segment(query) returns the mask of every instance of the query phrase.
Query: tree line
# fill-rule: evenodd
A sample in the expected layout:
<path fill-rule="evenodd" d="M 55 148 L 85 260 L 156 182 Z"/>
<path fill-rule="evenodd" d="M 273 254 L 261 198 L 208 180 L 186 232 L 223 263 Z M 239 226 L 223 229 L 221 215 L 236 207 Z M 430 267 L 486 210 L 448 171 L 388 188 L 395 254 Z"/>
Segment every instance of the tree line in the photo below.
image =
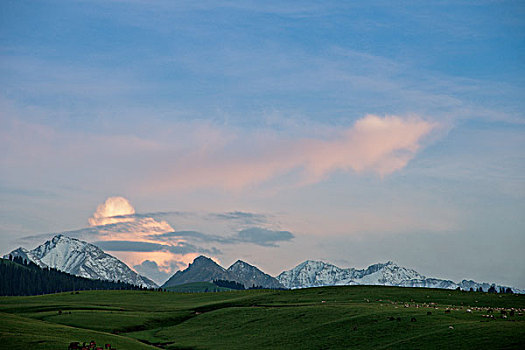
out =
<path fill-rule="evenodd" d="M 220 279 L 215 279 L 217 280 L 213 280 L 213 284 L 214 284 L 219 287 L 223 287 L 236 290 L 245 290 L 245 286 L 242 284 L 235 281 L 224 280 Z"/>
<path fill-rule="evenodd" d="M 14 296 L 35 295 L 85 290 L 140 290 L 145 288 L 131 284 L 119 281 L 115 282 L 103 280 L 94 280 L 76 276 L 48 267 L 42 268 L 32 262 L 20 257 L 14 257 L 10 255 L 8 259 L 0 259 L 0 295 L 5 296 Z"/>
<path fill-rule="evenodd" d="M 215 279 L 217 280 L 213 280 L 213 284 L 217 285 L 216 286 L 228 288 L 236 290 L 242 290 L 249 289 L 247 290 L 254 289 L 268 289 L 262 286 L 253 284 L 252 286 L 247 288 L 241 283 L 234 281 L 225 280 L 219 279 Z"/>
<path fill-rule="evenodd" d="M 491 293 L 509 294 L 513 294 L 514 293 L 510 287 L 504 288 L 506 287 L 500 287 L 498 291 L 495 285 L 491 285 L 486 292 Z M 480 292 L 485 292 L 481 286 L 476 289 L 475 289 L 471 287 L 469 290 L 471 292 L 475 292 L 473 291 Z M 461 290 L 460 287 L 458 287 L 455 289 L 459 291 Z"/>

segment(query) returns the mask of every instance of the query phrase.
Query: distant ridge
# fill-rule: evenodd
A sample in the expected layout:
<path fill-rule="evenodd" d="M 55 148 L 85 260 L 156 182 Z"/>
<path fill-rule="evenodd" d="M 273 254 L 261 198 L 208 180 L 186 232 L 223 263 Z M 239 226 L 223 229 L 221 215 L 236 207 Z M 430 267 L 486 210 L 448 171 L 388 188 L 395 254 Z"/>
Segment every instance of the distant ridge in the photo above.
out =
<path fill-rule="evenodd" d="M 230 274 L 222 267 L 209 258 L 204 256 L 199 256 L 184 270 L 178 271 L 163 284 L 162 288 L 196 282 L 210 282 L 216 279 L 230 280 L 231 278 Z"/>
<path fill-rule="evenodd" d="M 459 283 L 447 280 L 432 278 L 428 278 L 409 268 L 402 267 L 391 261 L 371 265 L 365 269 L 359 269 L 351 268 L 343 269 L 331 264 L 320 261 L 307 260 L 290 270 L 282 272 L 277 278 L 281 284 L 290 289 L 340 285 L 377 285 L 411 287 L 423 287 L 430 288 L 451 289 L 476 290 L 479 288 L 486 292 L 492 285 L 498 290 L 510 287 L 493 284 L 476 282 L 471 280 L 464 280 Z M 525 293 L 522 290 L 511 288 L 515 293 Z"/>
<path fill-rule="evenodd" d="M 258 286 L 266 288 L 283 288 L 282 284 L 273 277 L 263 272 L 256 267 L 240 260 L 237 261 L 227 269 L 225 269 L 206 256 L 199 256 L 184 270 L 178 271 L 161 286 L 164 288 L 195 282 L 210 282 L 217 279 L 233 281 L 243 284 L 247 288 L 254 286 Z"/>
<path fill-rule="evenodd" d="M 235 277 L 234 280 L 243 284 L 248 288 L 254 286 L 261 286 L 265 288 L 275 289 L 284 287 L 277 279 L 261 271 L 260 269 L 241 260 L 237 260 L 236 262 L 229 267 L 227 271 Z"/>

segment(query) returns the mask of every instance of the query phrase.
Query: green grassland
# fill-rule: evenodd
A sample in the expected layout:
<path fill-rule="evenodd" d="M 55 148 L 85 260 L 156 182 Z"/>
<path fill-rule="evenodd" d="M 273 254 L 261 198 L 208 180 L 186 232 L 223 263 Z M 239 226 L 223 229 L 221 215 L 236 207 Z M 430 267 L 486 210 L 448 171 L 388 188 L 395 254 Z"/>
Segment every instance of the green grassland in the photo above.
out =
<path fill-rule="evenodd" d="M 68 342 L 96 340 L 99 344 L 108 342 L 118 349 L 378 349 L 525 349 L 525 318 L 518 310 L 510 317 L 510 309 L 525 310 L 525 295 L 479 293 L 432 289 L 370 286 L 347 286 L 315 288 L 288 291 L 254 290 L 207 293 L 187 293 L 140 291 L 90 291 L 26 297 L 0 297 L 0 347 L 12 349 L 67 349 Z M 493 309 L 494 319 L 485 318 L 489 308 Z M 503 318 L 501 309 L 506 309 L 508 318 Z"/>
<path fill-rule="evenodd" d="M 168 287 L 166 288 L 168 291 L 180 293 L 188 293 L 209 292 L 214 292 L 231 291 L 232 289 L 224 287 L 220 287 L 210 282 L 194 282 L 192 283 L 188 283 L 180 285 Z"/>

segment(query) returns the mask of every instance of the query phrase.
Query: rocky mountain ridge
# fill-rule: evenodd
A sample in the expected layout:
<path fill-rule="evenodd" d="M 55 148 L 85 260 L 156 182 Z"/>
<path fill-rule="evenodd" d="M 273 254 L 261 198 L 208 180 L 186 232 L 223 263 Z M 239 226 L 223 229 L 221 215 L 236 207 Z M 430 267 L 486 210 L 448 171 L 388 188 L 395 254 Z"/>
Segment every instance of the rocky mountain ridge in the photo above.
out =
<path fill-rule="evenodd" d="M 147 278 L 138 274 L 118 259 L 106 253 L 96 246 L 92 244 L 73 238 L 62 235 L 56 235 L 51 240 L 47 241 L 33 250 L 28 250 L 21 247 L 4 256 L 5 259 L 10 255 L 15 256 L 19 256 L 34 263 L 42 268 L 49 267 L 78 276 L 93 279 L 97 279 L 113 281 L 120 281 L 149 288 L 154 288 L 158 287 L 154 282 Z"/>
<path fill-rule="evenodd" d="M 428 278 L 409 268 L 402 267 L 391 261 L 372 265 L 365 269 L 359 269 L 351 268 L 343 269 L 331 264 L 320 261 L 308 260 L 300 264 L 290 270 L 285 271 L 276 277 L 278 281 L 287 288 L 293 289 L 313 287 L 341 285 L 377 285 L 411 287 L 419 287 L 449 289 L 454 289 L 459 288 L 463 290 L 477 289 L 481 288 L 486 292 L 492 285 L 499 291 L 500 288 L 509 288 L 506 286 L 502 286 L 494 284 L 476 282 L 471 280 L 464 280 L 458 283 L 448 280 L 433 278 Z M 511 288 L 514 292 L 523 293 L 520 289 Z"/>
<path fill-rule="evenodd" d="M 256 267 L 240 260 L 237 261 L 227 269 L 225 269 L 209 258 L 204 256 L 199 256 L 184 270 L 178 271 L 169 279 L 164 283 L 163 288 L 194 282 L 206 282 L 218 279 L 238 282 L 242 284 L 247 288 L 254 286 L 261 286 L 265 288 L 283 288 L 283 286 L 273 277 L 263 272 Z"/>

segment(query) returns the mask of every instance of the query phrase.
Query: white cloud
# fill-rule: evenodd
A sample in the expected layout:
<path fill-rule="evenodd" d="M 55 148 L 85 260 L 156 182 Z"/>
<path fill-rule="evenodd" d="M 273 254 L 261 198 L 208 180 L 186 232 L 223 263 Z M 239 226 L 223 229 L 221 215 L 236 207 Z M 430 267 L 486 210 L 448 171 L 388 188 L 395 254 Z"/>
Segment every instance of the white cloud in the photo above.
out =
<path fill-rule="evenodd" d="M 130 215 L 135 213 L 134 209 L 126 198 L 120 197 L 109 197 L 106 201 L 98 206 L 94 214 L 88 221 L 91 226 L 95 226 L 123 222 L 127 222 L 134 221 L 134 219 L 129 217 L 114 217 L 117 216 L 123 216 Z"/>

